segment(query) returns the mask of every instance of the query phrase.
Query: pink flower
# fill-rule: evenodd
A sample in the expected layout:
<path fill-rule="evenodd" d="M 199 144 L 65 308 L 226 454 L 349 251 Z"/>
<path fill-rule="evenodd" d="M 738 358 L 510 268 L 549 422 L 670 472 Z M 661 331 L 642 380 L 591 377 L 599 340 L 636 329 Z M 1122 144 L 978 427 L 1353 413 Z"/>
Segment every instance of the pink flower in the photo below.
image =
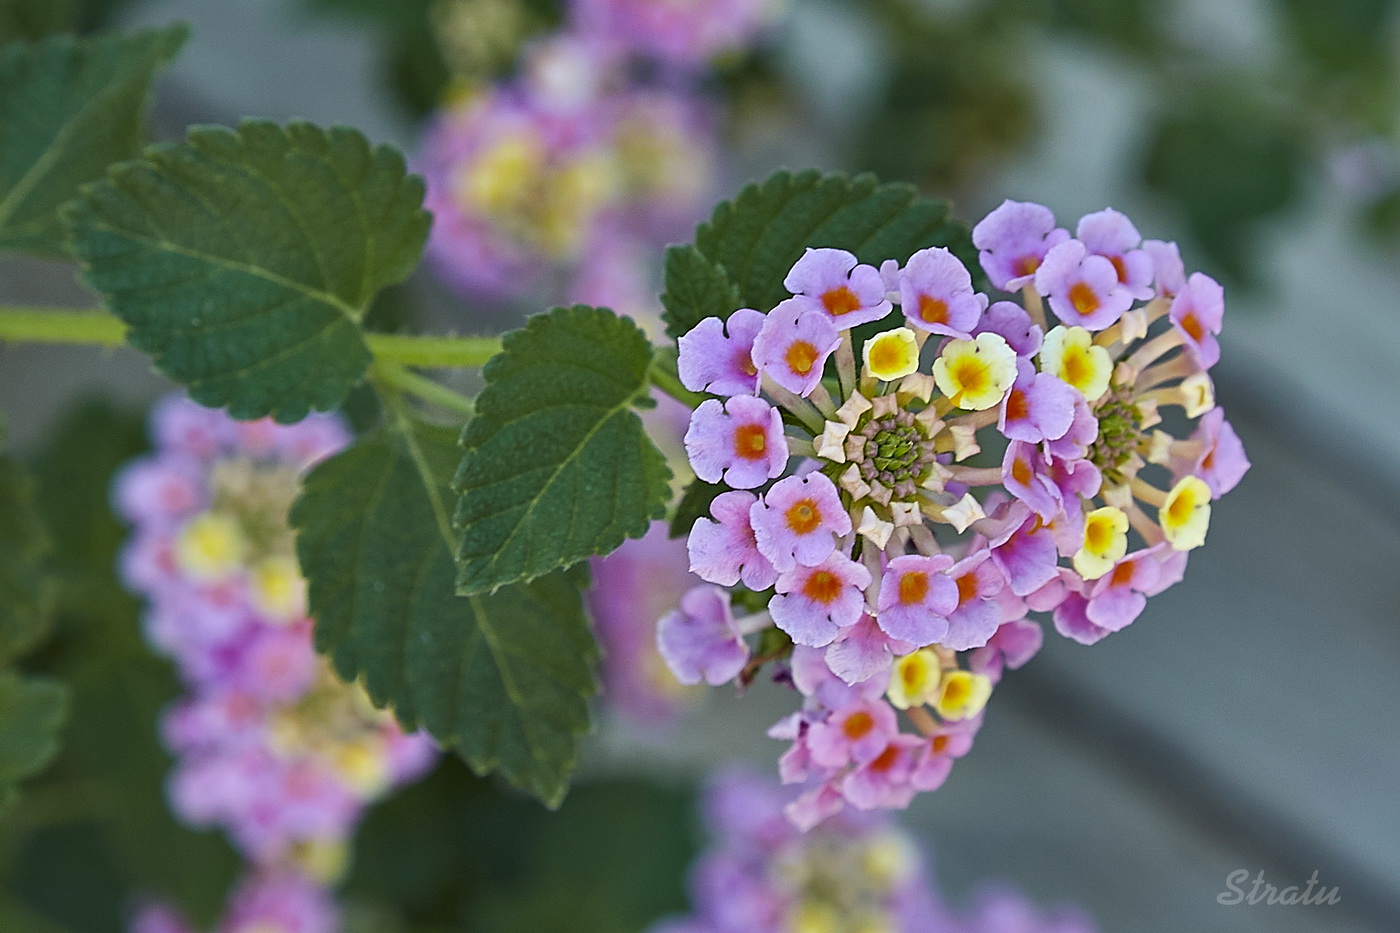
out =
<path fill-rule="evenodd" d="M 828 768 L 840 768 L 852 762 L 861 763 L 870 761 L 882 753 L 888 743 L 898 732 L 897 716 L 891 706 L 881 699 L 863 701 L 831 712 L 828 718 L 811 726 L 806 738 L 812 760 L 820 766 Z"/>
<path fill-rule="evenodd" d="M 948 573 L 954 562 L 950 557 L 942 554 L 933 556 L 907 555 L 894 558 L 887 564 L 879 592 L 877 621 L 882 629 L 890 636 L 921 647 L 938 642 L 948 633 L 947 617 L 959 604 L 958 586 Z"/>
<path fill-rule="evenodd" d="M 875 267 L 858 263 L 856 256 L 845 250 L 825 248 L 817 249 L 809 248 L 791 269 L 784 281 L 784 287 L 796 297 L 799 308 L 821 312 L 843 329 L 882 319 L 892 310 L 883 279 Z"/>
<path fill-rule="evenodd" d="M 1079 221 L 1076 236 L 1092 254 L 1107 258 L 1114 266 L 1118 280 L 1136 300 L 1147 300 L 1153 296 L 1152 285 L 1155 269 L 1151 255 L 1141 249 L 1141 236 L 1130 220 L 1123 214 L 1110 208 L 1086 215 Z"/>
<path fill-rule="evenodd" d="M 1068 231 L 1056 227 L 1053 213 L 1043 205 L 1007 200 L 978 223 L 972 231 L 973 242 L 980 252 L 980 262 L 994 286 L 1005 291 L 1016 291 L 1031 283 L 1050 249 L 1070 238 Z"/>
<path fill-rule="evenodd" d="M 667 522 L 653 522 L 645 537 L 627 541 L 609 555 L 590 561 L 594 584 L 586 596 L 603 656 L 600 666 L 603 699 L 609 709 L 619 713 L 632 723 L 655 726 L 670 722 L 686 700 L 674 689 L 673 679 L 658 662 L 656 621 L 677 606 L 683 595 L 699 581 L 690 573 L 686 542 L 669 538 Z"/>
<path fill-rule="evenodd" d="M 1223 288 L 1212 278 L 1202 273 L 1193 273 L 1187 281 L 1185 288 L 1173 299 L 1169 317 L 1183 338 L 1183 344 L 1204 369 L 1209 369 L 1219 361 L 1220 349 L 1216 336 L 1222 330 L 1224 306 Z"/>
<path fill-rule="evenodd" d="M 887 678 L 895 656 L 907 654 L 917 649 L 918 645 L 892 638 L 881 628 L 873 616 L 865 613 L 856 624 L 841 631 L 834 642 L 825 649 L 824 661 L 829 670 L 847 684 L 874 682 L 883 684 Z"/>
<path fill-rule="evenodd" d="M 837 329 L 824 312 L 809 308 L 797 299 L 788 299 L 776 306 L 767 316 L 754 342 L 752 358 L 755 365 L 781 387 L 802 396 L 808 395 L 820 383 L 826 360 L 841 342 Z"/>
<path fill-rule="evenodd" d="M 948 616 L 948 631 L 940 643 L 947 648 L 960 651 L 984 647 L 1002 623 L 1002 610 L 996 598 L 1003 588 L 1004 580 L 991 558 L 990 551 L 980 550 L 962 559 L 947 571 L 957 586 L 958 602 Z"/>
<path fill-rule="evenodd" d="M 788 452 L 779 411 L 758 398 L 737 395 L 723 403 L 713 399 L 704 401 L 694 412 L 683 442 L 691 464 L 700 479 L 712 483 L 723 481 L 734 487 L 742 489 L 754 488 L 780 475 L 787 466 Z"/>
<path fill-rule="evenodd" d="M 1001 403 L 997 429 L 1008 439 L 1035 443 L 1062 438 L 1071 427 L 1075 416 L 1075 401 L 1082 395 L 1060 379 L 1048 373 L 1038 373 L 1026 358 L 1019 358 L 1016 382 Z"/>
<path fill-rule="evenodd" d="M 1061 321 L 1070 326 L 1078 326 L 1090 331 L 1103 330 L 1116 322 L 1133 304 L 1133 294 L 1120 281 L 1116 267 L 1108 258 L 1089 253 L 1083 243 L 1077 240 L 1068 240 L 1051 250 L 1036 273 L 1035 283 L 1037 290 L 1048 298 L 1050 308 Z"/>
<path fill-rule="evenodd" d="M 1044 331 L 1039 325 L 1034 323 L 1027 311 L 1015 302 L 1001 301 L 992 304 L 972 332 L 973 337 L 986 333 L 995 333 L 1003 337 L 1020 358 L 1029 358 L 1039 352 L 1044 338 Z"/>
<path fill-rule="evenodd" d="M 340 928 L 340 916 L 330 891 L 297 874 L 283 870 L 264 873 L 243 881 L 232 897 L 227 915 L 221 927 L 222 933 L 253 933 L 257 931 L 277 930 L 281 933 L 333 933 Z"/>
<path fill-rule="evenodd" d="M 1070 592 L 1054 611 L 1055 627 L 1064 635 L 1083 644 L 1093 644 L 1110 633 L 1122 630 L 1134 621 L 1145 607 L 1147 598 L 1163 591 L 1181 579 L 1187 559 L 1187 552 L 1173 551 L 1161 544 L 1127 555 L 1107 574 L 1095 581 L 1082 594 Z"/>
<path fill-rule="evenodd" d="M 1213 498 L 1219 498 L 1235 487 L 1251 466 L 1239 437 L 1226 419 L 1223 409 L 1215 408 L 1205 413 L 1191 439 L 1200 444 L 1200 453 L 1194 460 L 1186 463 L 1178 461 L 1175 465 L 1176 478 L 1189 473 L 1199 476 L 1210 488 Z"/>
<path fill-rule="evenodd" d="M 775 624 L 800 645 L 824 647 L 834 641 L 840 629 L 854 625 L 862 615 L 864 604 L 863 591 L 871 584 L 870 572 L 863 566 L 838 553 L 833 553 L 820 564 L 813 567 L 798 566 L 795 570 L 780 575 L 776 585 L 777 595 L 771 600 L 769 608 Z"/>
<path fill-rule="evenodd" d="M 1010 592 L 1017 596 L 1024 596 L 1039 589 L 1057 576 L 1059 551 L 1055 536 L 1050 527 L 1020 501 L 1011 504 L 1010 511 L 1013 518 L 1005 532 L 989 542 L 992 559 L 1004 577 Z"/>
<path fill-rule="evenodd" d="M 1166 242 L 1158 240 L 1147 240 L 1142 243 L 1142 248 L 1152 260 L 1154 270 L 1153 277 L 1157 292 L 1164 297 L 1175 297 L 1185 286 L 1185 270 L 1178 246 L 1175 242 Z"/>
<path fill-rule="evenodd" d="M 755 532 L 751 524 L 751 509 L 759 500 L 753 493 L 734 491 L 721 494 L 712 501 L 710 509 L 713 520 L 705 518 L 697 519 L 691 530 L 688 543 L 691 570 L 706 581 L 724 586 L 732 586 L 741 581 L 748 589 L 759 592 L 773 586 L 779 573 L 758 549 Z"/>
<path fill-rule="evenodd" d="M 976 650 L 969 657 L 969 670 L 999 679 L 1004 669 L 1019 669 L 1039 652 L 1043 644 L 1044 634 L 1039 624 L 1025 619 L 1017 619 L 1003 623 L 984 647 Z"/>
<path fill-rule="evenodd" d="M 911 326 L 929 332 L 968 340 L 987 306 L 987 297 L 974 291 L 971 276 L 961 261 L 945 248 L 930 248 L 915 253 L 900 272 L 899 283 L 902 310 Z"/>
<path fill-rule="evenodd" d="M 835 537 L 849 534 L 852 529 L 850 517 L 843 507 L 836 486 L 821 472 L 813 472 L 804 477 L 792 476 L 779 480 L 751 509 L 750 518 L 758 550 L 780 574 L 792 571 L 797 565 L 814 566 L 826 559 L 835 549 Z"/>
<path fill-rule="evenodd" d="M 660 620 L 657 629 L 657 647 L 663 659 L 682 684 L 698 684 L 702 679 L 712 685 L 723 684 L 736 677 L 748 661 L 749 651 L 736 625 L 727 591 L 714 586 L 697 586 L 682 596 L 679 610 L 669 613 Z"/>
<path fill-rule="evenodd" d="M 765 321 L 764 315 L 751 309 L 738 309 L 723 323 L 719 318 L 707 318 L 678 339 L 678 368 L 680 379 L 687 389 L 697 392 L 709 392 L 719 396 L 757 395 L 761 376 L 753 360 L 754 341 Z"/>
<path fill-rule="evenodd" d="M 901 734 L 892 737 L 878 754 L 846 775 L 840 787 L 842 797 L 850 804 L 860 810 L 907 807 L 918 792 L 911 779 L 918 763 L 918 754 L 924 746 L 923 740 L 915 736 Z"/>

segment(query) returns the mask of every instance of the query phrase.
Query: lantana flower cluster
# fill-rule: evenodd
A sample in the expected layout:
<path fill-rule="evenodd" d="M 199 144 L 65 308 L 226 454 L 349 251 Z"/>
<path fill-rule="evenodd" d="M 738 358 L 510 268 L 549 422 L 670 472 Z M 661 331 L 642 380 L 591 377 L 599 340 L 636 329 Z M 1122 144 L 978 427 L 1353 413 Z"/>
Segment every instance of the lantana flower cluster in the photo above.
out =
<path fill-rule="evenodd" d="M 680 70 L 692 70 L 705 67 L 718 58 L 739 53 L 759 39 L 776 18 L 783 5 L 782 0 L 572 0 L 571 19 L 579 32 L 623 47 L 640 57 L 662 66 Z"/>
<path fill-rule="evenodd" d="M 468 91 L 438 115 L 424 138 L 419 166 L 427 181 L 426 206 L 436 217 L 427 253 L 441 275 L 468 296 L 512 300 L 544 290 L 579 302 L 604 304 L 628 312 L 652 309 L 651 286 L 646 259 L 650 249 L 685 232 L 703 210 L 714 182 L 717 158 L 713 114 L 701 98 L 683 86 L 646 86 L 631 78 L 624 48 L 595 37 L 564 33 L 530 47 L 518 78 Z"/>
<path fill-rule="evenodd" d="M 985 888 L 971 909 L 957 910 L 945 903 L 931 883 L 929 860 L 916 841 L 882 813 L 844 812 L 810 833 L 799 832 L 785 819 L 782 809 L 793 793 L 742 771 L 726 771 L 714 778 L 705 798 L 705 824 L 714 841 L 691 870 L 693 915 L 657 924 L 650 933 L 994 933 L 1094 933 L 1095 925 L 1079 911 L 1069 907 L 1044 912 L 1017 892 L 1003 886 Z"/>
<path fill-rule="evenodd" d="M 116 508 L 134 529 L 121 563 L 125 584 L 148 601 L 143 622 L 150 644 L 174 661 L 187 693 L 162 719 L 163 739 L 178 761 L 169 783 L 170 804 L 177 816 L 194 827 L 221 827 L 252 866 L 253 877 L 237 892 L 222 932 L 325 933 L 336 926 L 323 885 L 340 874 L 348 839 L 368 804 L 427 770 L 437 751 L 426 735 L 404 733 L 389 713 L 375 709 L 361 687 L 340 682 L 313 648 L 312 627 L 287 517 L 302 471 L 347 444 L 348 433 L 336 417 L 314 415 L 292 427 L 265 421 L 241 422 L 177 396 L 158 403 L 152 418 L 155 452 L 125 467 L 115 483 Z M 261 916 L 284 909 L 302 920 L 279 923 Z M 257 914 L 263 925 L 238 918 Z"/>
<path fill-rule="evenodd" d="M 696 407 L 684 443 L 697 478 L 721 487 L 706 516 L 695 521 L 688 542 L 692 570 L 710 585 L 691 590 L 658 627 L 659 648 L 682 683 L 744 681 L 770 656 L 776 632 L 794 645 L 786 673 L 805 699 L 801 709 L 770 733 L 792 744 L 780 763 L 783 779 L 809 788 L 788 809 L 797 824 L 809 827 L 844 808 L 901 807 L 945 781 L 954 760 L 969 751 L 998 678 L 1033 657 L 1043 638 L 1030 613 L 1048 613 L 1060 634 L 1088 645 L 1131 624 L 1150 598 L 1181 579 L 1190 552 L 1204 543 L 1213 501 L 1231 489 L 1249 466 L 1242 445 L 1215 402 L 1209 370 L 1218 360 L 1224 301 L 1222 287 L 1204 273 L 1187 276 L 1175 244 L 1143 240 L 1128 218 L 1110 208 L 1081 218 L 1072 236 L 1043 205 L 1007 201 L 975 226 L 973 237 L 987 281 L 1014 301 L 978 290 L 971 272 L 949 249 L 933 248 L 875 267 L 840 249 L 809 249 L 785 277 L 789 297 L 765 314 L 750 308 L 700 322 L 679 340 L 679 375 L 686 388 L 713 396 Z M 764 650 L 754 658 L 749 637 L 758 633 Z"/>

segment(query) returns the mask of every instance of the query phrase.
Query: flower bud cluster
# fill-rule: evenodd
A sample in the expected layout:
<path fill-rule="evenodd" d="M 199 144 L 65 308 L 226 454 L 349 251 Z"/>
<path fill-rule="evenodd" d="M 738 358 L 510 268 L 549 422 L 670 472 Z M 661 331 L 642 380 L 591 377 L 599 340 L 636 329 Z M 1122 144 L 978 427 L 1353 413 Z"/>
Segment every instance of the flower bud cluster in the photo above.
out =
<path fill-rule="evenodd" d="M 1004 888 L 986 889 L 971 910 L 955 910 L 944 903 L 930 883 L 928 860 L 916 841 L 883 814 L 842 813 L 808 834 L 799 832 L 783 818 L 783 807 L 792 794 L 751 775 L 733 771 L 720 774 L 708 790 L 704 815 L 713 843 L 692 869 L 693 915 L 665 921 L 652 929 L 651 933 L 995 933 L 1094 933 L 1095 925 L 1078 910 L 1041 911 L 1017 892 Z"/>
<path fill-rule="evenodd" d="M 348 443 L 348 435 L 338 419 L 315 415 L 292 427 L 263 421 L 241 423 L 179 397 L 159 402 L 153 416 L 154 453 L 124 467 L 115 484 L 116 507 L 134 530 L 121 559 L 124 582 L 147 601 L 143 624 L 150 644 L 174 661 L 187 694 L 163 716 L 163 741 L 178 760 L 168 788 L 172 810 L 193 827 L 222 827 L 258 874 L 247 896 L 261 904 L 264 890 L 301 892 L 296 876 L 311 884 L 328 882 L 340 873 L 347 840 L 368 804 L 421 773 L 435 761 L 435 747 L 424 734 L 405 734 L 389 713 L 375 709 L 360 686 L 341 682 L 314 650 L 304 582 L 297 564 L 287 515 L 303 471 Z M 258 930 L 305 933 L 303 926 L 258 926 Z"/>
<path fill-rule="evenodd" d="M 972 234 L 987 280 L 1019 302 L 978 292 L 969 269 L 947 249 L 928 249 L 877 268 L 840 249 L 810 249 L 784 280 L 790 297 L 765 314 L 751 308 L 701 322 L 679 339 L 679 375 L 686 388 L 713 396 L 696 407 L 684 443 L 696 477 L 724 488 L 689 534 L 691 569 L 712 586 L 692 592 L 659 626 L 658 644 L 680 680 L 718 683 L 752 670 L 747 636 L 774 627 L 792 641 L 791 678 L 805 698 L 803 710 L 775 728 L 793 746 L 783 759 L 784 779 L 810 785 L 790 814 L 808 827 L 842 808 L 904 807 L 918 791 L 935 789 L 971 743 L 992 688 L 1004 670 L 1026 663 L 1041 643 L 1031 612 L 1049 613 L 1061 634 L 1088 645 L 1132 623 L 1152 596 L 1181 579 L 1189 552 L 1204 542 L 1213 501 L 1234 486 L 1249 466 L 1242 445 L 1215 403 L 1209 369 L 1218 361 L 1224 291 L 1205 274 L 1186 275 L 1175 244 L 1143 240 L 1129 220 L 1111 208 L 1082 218 L 1073 237 L 1040 205 L 1006 202 L 978 224 Z M 767 608 L 737 619 L 730 602 Z M 1181 437 L 1164 430 L 1167 423 L 1191 426 Z"/>

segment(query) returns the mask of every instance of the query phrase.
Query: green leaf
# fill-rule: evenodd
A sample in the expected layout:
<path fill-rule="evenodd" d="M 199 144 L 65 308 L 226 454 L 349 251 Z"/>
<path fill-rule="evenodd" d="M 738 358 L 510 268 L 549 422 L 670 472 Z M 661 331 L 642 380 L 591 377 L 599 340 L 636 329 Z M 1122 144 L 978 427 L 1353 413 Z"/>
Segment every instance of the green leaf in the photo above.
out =
<path fill-rule="evenodd" d="M 27 251 L 50 257 L 67 257 L 58 208 L 76 195 L 81 185 L 99 179 L 111 163 L 137 155 L 144 140 L 143 124 L 154 74 L 173 58 L 187 38 L 188 28 L 179 26 L 168 29 L 82 40 L 60 35 L 34 44 L 13 44 L 0 50 L 0 248 Z"/>
<path fill-rule="evenodd" d="M 64 213 L 87 280 L 130 327 L 129 342 L 152 355 L 159 370 L 188 388 L 193 399 L 211 407 L 226 406 L 235 418 L 250 419 L 271 414 L 283 422 L 297 421 L 310 411 L 335 409 L 364 375 L 371 359 L 359 324 L 380 289 L 403 280 L 418 262 L 431 220 L 422 207 L 423 181 L 407 174 L 402 154 L 388 147 L 373 148 L 357 130 L 249 121 L 235 131 L 217 127 L 192 128 L 185 144 L 152 147 L 141 161 L 120 164 Z"/>
<path fill-rule="evenodd" d="M 44 636 L 49 624 L 49 589 L 45 582 L 44 563 L 47 551 L 47 540 L 33 502 L 33 483 L 17 463 L 6 457 L 0 457 L 0 666 L 25 653 Z"/>
<path fill-rule="evenodd" d="M 0 44 L 39 39 L 45 36 L 70 30 L 75 17 L 74 0 L 0 0 Z"/>
<path fill-rule="evenodd" d="M 477 415 L 468 425 L 461 440 L 466 452 L 453 484 L 461 495 L 455 518 L 460 532 L 458 591 L 466 594 L 484 592 L 514 581 L 528 580 L 617 548 L 625 538 L 645 535 L 650 521 L 664 516 L 669 495 L 669 469 L 632 407 L 647 400 L 652 346 L 637 325 L 606 310 L 577 306 L 534 317 L 524 328 L 504 336 L 503 349 L 482 371 L 487 383 L 477 402 Z"/>
<path fill-rule="evenodd" d="M 667 334 L 677 339 L 707 317 L 718 317 L 724 320 L 742 305 L 738 287 L 731 280 L 723 267 L 707 259 L 692 245 L 674 245 L 667 249 L 665 260 L 665 292 L 661 297 Z"/>
<path fill-rule="evenodd" d="M 975 272 L 979 269 L 966 225 L 950 219 L 948 202 L 920 196 L 912 185 L 894 183 L 881 185 L 873 175 L 848 176 L 809 170 L 794 175 L 785 171 L 744 189 L 734 200 L 718 205 L 711 220 L 697 228 L 696 245 L 705 258 L 723 268 L 738 287 L 742 306 L 767 311 L 789 295 L 782 283 L 792 266 L 809 246 L 839 248 L 854 252 L 861 261 L 877 265 L 887 258 L 903 262 L 920 249 L 936 246 L 950 247 Z"/>
<path fill-rule="evenodd" d="M 53 681 L 40 678 L 25 678 L 14 672 L 0 672 L 0 801 L 8 798 L 16 782 L 42 771 L 59 751 L 58 734 L 67 712 L 68 696 L 66 688 Z"/>
<path fill-rule="evenodd" d="M 298 532 L 298 554 L 307 579 L 318 644 L 346 680 L 361 678 L 376 704 L 393 706 L 406 728 L 424 727 L 441 742 L 454 747 L 478 774 L 496 770 L 552 807 L 561 802 L 577 760 L 579 739 L 589 726 L 587 700 L 596 690 L 592 667 L 597 655 L 581 600 L 582 573 L 557 573 L 487 595 L 457 596 L 454 584 L 454 537 L 449 523 L 450 479 L 459 455 L 454 431 L 401 418 L 391 428 L 367 437 L 313 470 L 291 515 Z"/>

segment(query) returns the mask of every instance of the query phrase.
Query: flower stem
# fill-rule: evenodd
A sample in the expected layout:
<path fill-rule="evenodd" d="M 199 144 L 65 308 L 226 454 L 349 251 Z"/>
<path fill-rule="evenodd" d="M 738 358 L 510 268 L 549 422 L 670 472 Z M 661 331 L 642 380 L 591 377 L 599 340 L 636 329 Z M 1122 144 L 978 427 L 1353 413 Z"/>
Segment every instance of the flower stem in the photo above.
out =
<path fill-rule="evenodd" d="M 704 395 L 687 390 L 679 380 L 675 356 L 664 352 L 657 352 L 649 371 L 651 384 L 661 391 L 693 409 L 706 399 Z"/>
<path fill-rule="evenodd" d="M 18 306 L 0 306 L 0 342 L 78 345 L 119 346 L 125 341 L 126 324 L 107 311 L 95 309 L 66 309 Z M 502 349 L 499 337 L 444 337 L 369 333 L 364 336 L 375 357 L 412 367 L 431 368 L 470 368 L 482 366 Z"/>
<path fill-rule="evenodd" d="M 366 333 L 367 343 L 377 359 L 395 362 L 404 366 L 426 368 L 469 368 L 480 367 L 501 351 L 501 339 L 497 337 L 441 337 Z"/>
<path fill-rule="evenodd" d="M 31 343 L 73 345 L 95 345 L 109 347 L 121 345 L 125 341 L 126 326 L 121 320 L 102 310 L 55 309 L 17 306 L 0 306 L 0 342 Z"/>
<path fill-rule="evenodd" d="M 402 364 L 381 358 L 375 363 L 375 376 L 382 383 L 448 410 L 469 416 L 474 413 L 474 401 L 432 380 L 412 372 Z"/>

